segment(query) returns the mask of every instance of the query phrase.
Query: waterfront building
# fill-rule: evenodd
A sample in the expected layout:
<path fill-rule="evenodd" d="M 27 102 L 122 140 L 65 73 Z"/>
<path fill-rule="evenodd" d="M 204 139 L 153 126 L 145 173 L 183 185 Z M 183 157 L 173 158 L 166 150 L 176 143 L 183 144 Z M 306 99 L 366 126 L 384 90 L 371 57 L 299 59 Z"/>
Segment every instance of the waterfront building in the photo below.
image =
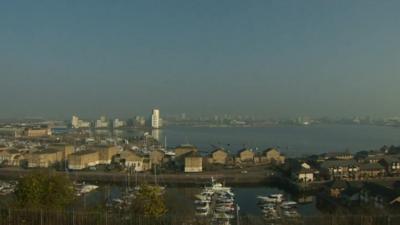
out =
<path fill-rule="evenodd" d="M 140 116 L 136 116 L 134 122 L 134 127 L 145 127 L 146 125 L 146 119 L 144 117 Z"/>
<path fill-rule="evenodd" d="M 98 145 L 96 146 L 91 148 L 99 153 L 99 160 L 98 164 L 110 164 L 112 160 L 112 157 L 117 154 L 120 150 L 121 149 L 117 146 L 111 145 Z"/>
<path fill-rule="evenodd" d="M 188 173 L 197 172 L 202 172 L 203 159 L 202 156 L 195 152 L 191 152 L 191 153 L 185 155 L 185 161 L 184 168 L 184 172 Z"/>
<path fill-rule="evenodd" d="M 42 137 L 51 136 L 52 134 L 51 129 L 47 128 L 25 128 L 22 134 L 24 135 L 22 136 L 33 138 L 38 137 Z"/>
<path fill-rule="evenodd" d="M 209 158 L 209 162 L 215 164 L 220 164 L 225 165 L 227 163 L 229 154 L 228 153 L 225 149 L 218 148 L 220 149 L 215 149 L 215 150 L 211 152 L 211 154 Z"/>
<path fill-rule="evenodd" d="M 328 161 L 324 161 L 321 165 L 321 173 L 328 176 L 329 179 L 358 179 L 359 171 L 359 163 L 354 160 L 326 160 Z"/>
<path fill-rule="evenodd" d="M 285 163 L 285 156 L 282 155 L 277 149 L 273 148 L 269 148 L 263 152 L 263 156 L 261 157 L 261 161 L 264 163 L 280 165 Z"/>
<path fill-rule="evenodd" d="M 109 123 L 108 119 L 104 116 L 101 116 L 100 119 L 96 120 L 95 127 L 97 129 L 105 129 L 109 127 Z"/>
<path fill-rule="evenodd" d="M 239 150 L 237 154 L 236 161 L 237 162 L 239 163 L 252 162 L 253 164 L 254 160 L 255 154 L 252 149 L 249 149 L 246 148 Z"/>
<path fill-rule="evenodd" d="M 148 157 L 141 154 L 135 151 L 131 150 L 123 150 L 119 155 L 120 161 L 125 167 L 134 169 L 134 171 L 139 172 L 147 171 L 151 169 L 151 161 Z"/>
<path fill-rule="evenodd" d="M 311 167 L 308 163 L 304 162 L 301 163 L 297 161 L 291 164 L 291 176 L 294 181 L 302 183 L 309 183 L 314 181 L 314 175 L 316 171 L 313 169 Z"/>
<path fill-rule="evenodd" d="M 196 152 L 198 151 L 197 147 L 194 146 L 189 144 L 182 144 L 184 145 L 177 146 L 174 151 L 175 153 L 175 157 L 177 158 L 181 156 L 190 152 Z"/>
<path fill-rule="evenodd" d="M 161 124 L 160 111 L 159 109 L 153 109 L 151 117 L 151 126 L 153 129 L 157 129 L 161 128 Z"/>
<path fill-rule="evenodd" d="M 0 151 L 0 163 L 1 165 L 12 166 L 19 166 L 20 160 L 22 156 L 22 155 L 18 150 L 14 149 L 3 149 L 1 150 Z"/>
<path fill-rule="evenodd" d="M 348 151 L 344 151 L 346 152 L 331 152 L 323 154 L 324 159 L 326 160 L 330 159 L 341 160 L 350 160 L 354 159 L 354 155 Z"/>
<path fill-rule="evenodd" d="M 98 165 L 99 163 L 99 153 L 95 150 L 87 150 L 83 151 L 80 151 L 72 154 L 68 156 L 68 168 L 72 170 L 81 170 L 89 167 Z"/>
<path fill-rule="evenodd" d="M 160 141 L 160 129 L 152 129 L 151 134 L 152 138 L 158 141 L 159 143 Z"/>
<path fill-rule="evenodd" d="M 32 152 L 25 155 L 25 160 L 26 158 L 28 168 L 34 168 L 36 167 L 47 168 L 54 165 L 58 163 L 65 163 L 67 159 L 68 156 L 74 152 L 74 148 L 72 145 L 60 144 L 52 144 L 45 149 Z"/>
<path fill-rule="evenodd" d="M 117 128 L 116 129 L 125 127 L 126 126 L 126 122 L 121 120 L 117 118 L 115 120 L 114 118 L 113 124 L 113 128 Z"/>
<path fill-rule="evenodd" d="M 394 156 L 390 156 L 388 155 L 379 160 L 379 163 L 384 166 L 386 170 L 389 175 L 400 175 L 400 160 L 398 157 Z"/>
<path fill-rule="evenodd" d="M 158 149 L 151 151 L 150 154 L 150 159 L 152 164 L 155 165 L 161 165 L 163 163 L 165 156 L 165 151 Z"/>
<path fill-rule="evenodd" d="M 72 116 L 71 125 L 72 123 L 72 128 L 78 129 L 81 128 L 90 128 L 90 122 L 84 121 L 78 118 L 80 117 L 76 116 Z"/>
<path fill-rule="evenodd" d="M 359 165 L 360 170 L 359 171 L 359 175 L 360 179 L 364 179 L 382 177 L 386 175 L 385 167 L 378 163 L 363 163 Z"/>
<path fill-rule="evenodd" d="M 83 150 L 83 151 L 76 152 L 68 156 L 68 168 L 74 170 L 79 170 L 97 165 L 102 164 L 106 165 L 111 163 L 113 158 L 119 151 L 120 150 L 118 146 L 110 145 L 98 145 L 96 146 L 91 147 L 87 150 Z"/>

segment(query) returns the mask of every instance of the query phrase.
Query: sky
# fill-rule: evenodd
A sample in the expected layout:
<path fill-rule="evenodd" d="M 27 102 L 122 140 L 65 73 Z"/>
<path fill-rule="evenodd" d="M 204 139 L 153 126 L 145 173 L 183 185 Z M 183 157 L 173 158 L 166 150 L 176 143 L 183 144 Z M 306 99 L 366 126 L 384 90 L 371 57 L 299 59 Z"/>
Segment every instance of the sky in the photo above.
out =
<path fill-rule="evenodd" d="M 400 75 L 400 1 L 396 0 L 261 0 L 257 1 L 247 0 L 145 0 L 141 1 L 127 0 L 57 0 L 39 1 L 3 0 L 0 5 L 0 118 L 32 117 L 67 118 L 74 114 L 84 117 L 97 117 L 101 115 L 124 118 L 139 114 L 148 114 L 155 106 L 165 114 L 185 113 L 190 114 L 243 114 L 270 117 L 321 116 L 343 116 L 366 115 L 383 117 L 399 115 Z"/>

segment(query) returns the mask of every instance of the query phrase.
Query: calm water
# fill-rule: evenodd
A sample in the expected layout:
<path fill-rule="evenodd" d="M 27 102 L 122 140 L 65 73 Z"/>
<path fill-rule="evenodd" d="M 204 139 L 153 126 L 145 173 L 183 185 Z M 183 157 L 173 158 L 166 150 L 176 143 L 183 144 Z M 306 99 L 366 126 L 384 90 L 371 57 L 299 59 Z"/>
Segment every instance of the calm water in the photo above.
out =
<path fill-rule="evenodd" d="M 166 135 L 168 146 L 175 146 L 184 143 L 194 144 L 204 151 L 208 151 L 213 149 L 212 145 L 217 145 L 222 146 L 234 152 L 245 146 L 255 149 L 263 150 L 268 147 L 280 147 L 281 151 L 292 156 L 297 156 L 305 154 L 319 153 L 333 151 L 343 151 L 348 149 L 353 152 L 378 148 L 384 145 L 400 145 L 400 128 L 358 125 L 315 125 L 311 126 L 275 126 L 264 128 L 205 128 L 183 127 L 169 127 L 159 130 L 153 132 L 153 135 L 163 142 Z M 120 135 L 128 135 L 132 133 L 118 131 Z"/>
<path fill-rule="evenodd" d="M 300 199 L 289 194 L 279 189 L 271 187 L 259 187 L 236 187 L 231 190 L 235 193 L 236 202 L 240 207 L 241 213 L 256 215 L 262 215 L 261 211 L 257 204 L 257 196 L 278 193 L 284 194 L 286 199 L 299 202 L 298 212 L 305 216 L 316 215 L 321 212 L 316 208 L 314 196 L 308 196 L 308 201 L 305 203 Z M 193 205 L 194 195 L 201 192 L 201 188 L 191 187 L 167 187 L 166 200 L 169 212 L 173 214 L 194 213 L 194 203 Z M 98 204 L 104 204 L 109 195 L 111 199 L 119 197 L 124 190 L 122 187 L 116 186 L 103 186 L 96 191 L 92 192 L 85 198 L 80 198 L 76 203 L 77 207 L 82 207 L 85 205 L 88 207 L 95 207 L 100 205 Z"/>

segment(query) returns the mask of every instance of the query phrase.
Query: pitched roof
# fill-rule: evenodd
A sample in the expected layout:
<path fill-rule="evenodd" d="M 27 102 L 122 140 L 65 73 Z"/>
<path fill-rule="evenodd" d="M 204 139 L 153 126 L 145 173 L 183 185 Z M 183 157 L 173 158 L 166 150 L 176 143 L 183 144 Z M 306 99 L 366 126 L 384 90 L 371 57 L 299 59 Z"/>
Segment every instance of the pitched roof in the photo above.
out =
<path fill-rule="evenodd" d="M 242 149 L 240 149 L 237 153 L 238 155 L 245 151 L 249 151 L 253 152 L 253 150 L 252 149 L 244 148 Z"/>
<path fill-rule="evenodd" d="M 228 153 L 225 149 L 221 148 L 216 148 L 218 149 L 213 149 L 215 150 L 211 151 L 211 154 L 216 153 L 214 152 L 222 151 L 226 153 Z"/>
<path fill-rule="evenodd" d="M 400 159 L 396 157 L 392 156 L 387 156 L 383 157 L 383 159 L 384 160 L 388 163 L 399 163 L 400 161 Z"/>
<path fill-rule="evenodd" d="M 334 180 L 327 185 L 332 189 L 346 189 L 350 186 L 349 185 L 347 181 L 335 179 L 336 180 Z"/>
<path fill-rule="evenodd" d="M 381 164 L 377 163 L 366 163 L 358 165 L 360 166 L 360 170 L 383 170 L 384 168 Z"/>
<path fill-rule="evenodd" d="M 324 161 L 321 165 L 322 168 L 326 168 L 337 167 L 342 166 L 340 167 L 349 166 L 357 166 L 358 164 L 359 163 L 355 160 L 326 160 L 328 161 Z"/>

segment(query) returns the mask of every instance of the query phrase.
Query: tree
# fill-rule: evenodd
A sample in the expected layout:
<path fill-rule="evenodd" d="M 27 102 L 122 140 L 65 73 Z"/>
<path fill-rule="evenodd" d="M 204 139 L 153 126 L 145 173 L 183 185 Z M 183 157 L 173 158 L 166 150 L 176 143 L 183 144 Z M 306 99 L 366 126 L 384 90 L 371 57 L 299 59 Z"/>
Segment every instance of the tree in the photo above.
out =
<path fill-rule="evenodd" d="M 73 184 L 69 178 L 64 175 L 59 175 L 48 173 L 38 173 L 40 172 L 28 175 L 21 179 L 16 187 L 15 191 L 16 201 L 18 206 L 26 208 L 45 209 L 61 209 L 72 202 L 74 197 L 74 191 Z"/>
<path fill-rule="evenodd" d="M 155 217 L 159 217 L 164 215 L 167 211 L 166 205 L 165 204 L 165 200 L 162 191 L 159 186 L 154 186 L 148 185 L 144 184 L 146 185 L 141 185 L 140 188 L 136 194 L 136 198 L 135 198 L 132 206 L 135 213 L 146 216 Z"/>

